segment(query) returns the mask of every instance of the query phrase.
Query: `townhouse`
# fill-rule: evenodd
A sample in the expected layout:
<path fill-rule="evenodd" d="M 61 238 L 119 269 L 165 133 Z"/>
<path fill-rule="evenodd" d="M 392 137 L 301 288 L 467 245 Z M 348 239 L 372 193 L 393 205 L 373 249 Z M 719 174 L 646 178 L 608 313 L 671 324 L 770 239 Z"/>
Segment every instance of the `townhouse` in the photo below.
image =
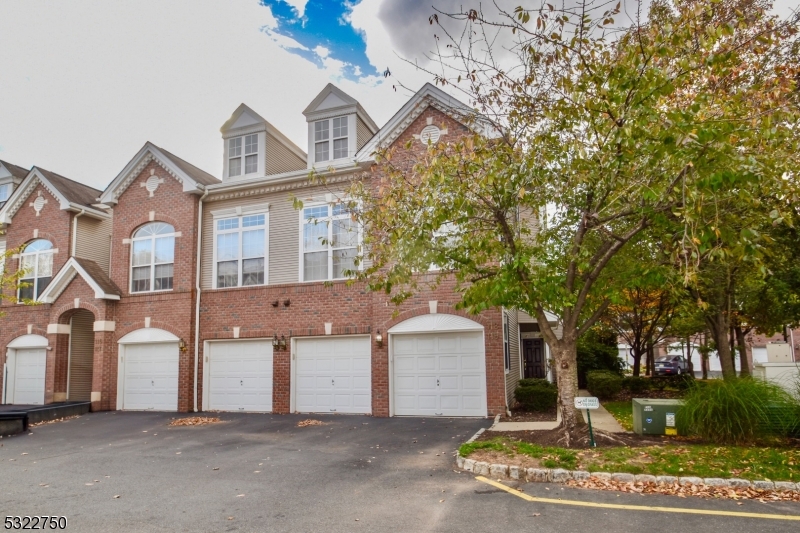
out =
<path fill-rule="evenodd" d="M 3 267 L 26 270 L 24 287 L 8 288 L 0 320 L 1 402 L 38 405 L 66 401 L 91 401 L 92 410 L 218 411 L 359 413 L 380 416 L 490 416 L 507 410 L 520 377 L 548 377 L 548 351 L 535 320 L 517 310 L 493 309 L 471 316 L 454 308 L 458 298 L 450 283 L 416 296 L 398 308 L 382 294 L 371 292 L 361 283 L 347 284 L 343 274 L 352 268 L 362 239 L 340 197 L 353 179 L 371 179 L 376 148 L 394 145 L 410 159 L 426 150 L 429 142 L 448 142 L 470 131 L 459 119 L 467 108 L 434 86 L 425 85 L 380 129 L 357 101 L 330 84 L 303 111 L 308 128 L 307 150 L 297 146 L 254 110 L 242 104 L 221 128 L 224 169 L 220 180 L 151 142 L 144 145 L 102 192 L 36 166 L 28 171 L 0 161 L 0 224 L 0 250 L 15 250 Z M 325 184 L 309 179 L 310 169 L 326 170 Z M 23 299 L 37 300 L 37 305 L 21 305 Z"/>

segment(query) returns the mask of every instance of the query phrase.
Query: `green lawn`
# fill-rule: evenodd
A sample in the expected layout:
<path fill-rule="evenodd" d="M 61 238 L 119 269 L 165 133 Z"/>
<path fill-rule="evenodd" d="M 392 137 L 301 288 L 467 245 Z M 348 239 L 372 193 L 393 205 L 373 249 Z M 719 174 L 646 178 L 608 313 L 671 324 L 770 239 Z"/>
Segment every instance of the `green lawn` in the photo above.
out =
<path fill-rule="evenodd" d="M 713 445 L 675 444 L 651 446 L 638 448 L 625 447 L 599 448 L 592 450 L 571 450 L 537 445 L 513 440 L 505 437 L 497 437 L 493 439 L 461 445 L 460 454 L 467 457 L 481 449 L 503 452 L 509 456 L 509 464 L 514 464 L 513 458 L 518 454 L 538 459 L 541 466 L 548 468 L 558 468 L 586 470 L 592 472 L 623 472 L 635 474 L 686 476 L 758 479 L 766 479 L 782 481 L 800 481 L 800 449 L 771 447 L 722 447 Z"/>
<path fill-rule="evenodd" d="M 600 403 L 620 424 L 626 431 L 633 431 L 632 401 L 604 401 Z"/>

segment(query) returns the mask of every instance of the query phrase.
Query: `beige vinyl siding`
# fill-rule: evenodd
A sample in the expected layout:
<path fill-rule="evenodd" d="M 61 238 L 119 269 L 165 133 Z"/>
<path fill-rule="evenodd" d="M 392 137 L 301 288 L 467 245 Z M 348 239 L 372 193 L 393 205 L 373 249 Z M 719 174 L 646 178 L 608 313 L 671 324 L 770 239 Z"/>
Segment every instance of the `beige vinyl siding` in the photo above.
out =
<path fill-rule="evenodd" d="M 520 378 L 520 355 L 518 311 L 514 309 L 507 309 L 506 313 L 509 329 L 510 370 L 505 376 L 506 384 L 507 404 L 510 408 L 515 403 L 514 394 L 515 389 Z"/>
<path fill-rule="evenodd" d="M 362 119 L 357 117 L 357 131 L 356 133 L 357 149 L 361 148 L 370 140 L 373 135 L 369 128 L 366 124 Z"/>
<path fill-rule="evenodd" d="M 329 186 L 319 185 L 290 191 L 281 191 L 245 198 L 228 199 L 217 201 L 208 201 L 204 203 L 201 273 L 201 287 L 205 290 L 214 288 L 213 277 L 214 235 L 213 211 L 265 203 L 269 203 L 268 240 L 268 261 L 267 284 L 272 285 L 299 282 L 300 212 L 293 207 L 291 194 L 306 203 L 326 200 L 326 193 L 333 191 Z"/>
<path fill-rule="evenodd" d="M 290 149 L 278 141 L 276 137 L 268 133 L 266 136 L 265 175 L 278 174 L 307 168 L 307 163 Z"/>
<path fill-rule="evenodd" d="M 71 326 L 69 356 L 69 378 L 68 401 L 87 401 L 91 399 L 93 365 L 94 335 L 93 329 L 94 323 L 94 315 L 86 310 L 80 310 L 71 318 Z"/>
<path fill-rule="evenodd" d="M 96 262 L 108 275 L 109 271 L 112 220 L 108 219 L 100 220 L 88 217 L 84 215 L 77 219 L 77 230 L 75 256 L 82 258 Z"/>

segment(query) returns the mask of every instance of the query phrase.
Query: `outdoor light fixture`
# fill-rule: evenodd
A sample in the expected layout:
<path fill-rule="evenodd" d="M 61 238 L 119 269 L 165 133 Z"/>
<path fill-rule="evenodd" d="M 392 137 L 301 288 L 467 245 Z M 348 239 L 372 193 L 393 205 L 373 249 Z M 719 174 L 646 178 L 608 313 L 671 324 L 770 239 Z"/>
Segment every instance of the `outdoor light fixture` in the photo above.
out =
<path fill-rule="evenodd" d="M 280 338 L 279 345 L 281 350 L 285 351 L 287 347 L 287 342 L 284 335 L 281 335 L 281 340 Z"/>
<path fill-rule="evenodd" d="M 378 346 L 378 347 L 382 347 L 383 343 L 383 338 L 381 333 L 378 329 L 375 338 L 375 340 Z"/>
<path fill-rule="evenodd" d="M 186 344 L 184 340 L 180 338 L 179 343 L 179 350 L 181 351 L 185 351 L 186 349 Z"/>
<path fill-rule="evenodd" d="M 274 334 L 272 341 L 273 348 L 276 348 L 276 350 L 279 346 L 279 341 L 277 335 L 278 334 Z"/>

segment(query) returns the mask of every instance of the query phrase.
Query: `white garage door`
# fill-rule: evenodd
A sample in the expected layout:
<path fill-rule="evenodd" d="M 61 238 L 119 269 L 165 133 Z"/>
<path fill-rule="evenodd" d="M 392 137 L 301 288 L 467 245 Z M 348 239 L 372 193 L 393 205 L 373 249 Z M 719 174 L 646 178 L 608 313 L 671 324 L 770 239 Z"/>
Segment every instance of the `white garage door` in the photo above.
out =
<path fill-rule="evenodd" d="M 14 404 L 44 405 L 45 383 L 46 353 L 45 348 L 32 348 L 30 349 L 17 349 L 15 359 L 14 396 Z"/>
<path fill-rule="evenodd" d="M 482 332 L 463 332 L 459 333 L 404 334 L 392 336 L 393 348 L 393 406 L 395 415 L 453 416 L 476 416 L 483 417 L 487 415 L 484 341 Z"/>
<path fill-rule="evenodd" d="M 296 356 L 295 407 L 296 412 L 371 413 L 371 345 L 369 337 L 341 337 L 320 339 L 298 339 L 295 344 Z"/>
<path fill-rule="evenodd" d="M 272 412 L 273 378 L 273 349 L 271 341 L 258 340 L 256 341 L 230 341 L 210 343 L 208 367 L 209 377 L 208 410 L 234 411 Z"/>
<path fill-rule="evenodd" d="M 177 411 L 178 398 L 179 350 L 177 341 L 165 343 L 129 344 L 125 345 L 124 354 L 124 390 L 123 409 L 134 410 L 142 410 Z"/>

